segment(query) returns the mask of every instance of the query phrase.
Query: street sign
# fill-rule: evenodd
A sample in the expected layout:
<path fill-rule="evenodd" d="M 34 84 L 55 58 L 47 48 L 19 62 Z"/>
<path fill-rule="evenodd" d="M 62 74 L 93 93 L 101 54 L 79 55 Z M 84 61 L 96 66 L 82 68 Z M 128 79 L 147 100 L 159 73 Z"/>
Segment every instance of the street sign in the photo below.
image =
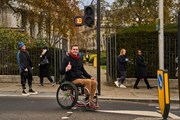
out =
<path fill-rule="evenodd" d="M 159 31 L 160 29 L 160 19 L 158 18 L 156 18 L 156 31 Z"/>
<path fill-rule="evenodd" d="M 169 87 L 169 82 L 168 75 L 168 71 L 164 70 L 159 70 L 157 71 L 158 85 L 158 93 L 159 107 L 161 112 L 164 119 L 167 119 L 169 113 L 170 107 L 170 102 Z"/>

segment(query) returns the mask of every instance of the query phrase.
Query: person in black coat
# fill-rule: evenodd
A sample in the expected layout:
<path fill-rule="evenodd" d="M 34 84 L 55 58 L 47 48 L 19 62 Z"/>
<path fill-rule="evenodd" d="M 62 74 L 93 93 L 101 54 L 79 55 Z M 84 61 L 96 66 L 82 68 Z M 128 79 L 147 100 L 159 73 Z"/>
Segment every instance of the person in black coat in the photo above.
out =
<path fill-rule="evenodd" d="M 44 86 L 44 80 L 43 82 L 44 77 L 47 77 L 48 79 L 52 84 L 53 87 L 55 84 L 53 81 L 53 80 L 50 75 L 50 67 L 51 63 L 50 65 L 51 61 L 51 57 L 49 49 L 46 47 L 44 47 L 42 52 L 40 56 L 39 70 L 40 84 L 38 85 L 43 86 Z"/>
<path fill-rule="evenodd" d="M 137 50 L 136 65 L 136 77 L 137 79 L 134 85 L 134 89 L 140 89 L 137 87 L 140 80 L 141 79 L 143 78 L 145 83 L 147 87 L 147 89 L 151 89 L 152 88 L 149 84 L 148 80 L 147 79 L 147 66 L 144 61 L 144 58 L 143 58 L 141 50 Z"/>

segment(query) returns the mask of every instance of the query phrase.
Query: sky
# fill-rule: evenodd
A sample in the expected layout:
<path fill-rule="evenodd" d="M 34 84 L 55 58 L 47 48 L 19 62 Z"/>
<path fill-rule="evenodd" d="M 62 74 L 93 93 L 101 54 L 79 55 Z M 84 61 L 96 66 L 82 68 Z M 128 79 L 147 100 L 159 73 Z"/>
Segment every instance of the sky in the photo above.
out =
<path fill-rule="evenodd" d="M 83 0 L 84 5 L 81 4 L 80 7 L 85 6 L 90 4 L 92 0 Z M 111 3 L 115 1 L 116 0 L 104 0 L 107 2 L 111 4 Z"/>
<path fill-rule="evenodd" d="M 114 0 L 105 0 L 110 3 L 114 2 Z"/>
<path fill-rule="evenodd" d="M 91 3 L 92 0 L 84 0 L 84 3 Z M 114 1 L 114 0 L 104 0 L 109 3 L 115 2 Z"/>

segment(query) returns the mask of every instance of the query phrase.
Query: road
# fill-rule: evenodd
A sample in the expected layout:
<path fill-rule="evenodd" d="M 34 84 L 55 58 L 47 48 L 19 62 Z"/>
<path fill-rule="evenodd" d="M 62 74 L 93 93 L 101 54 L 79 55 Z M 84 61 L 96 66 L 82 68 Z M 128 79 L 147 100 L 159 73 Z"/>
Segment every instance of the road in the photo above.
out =
<path fill-rule="evenodd" d="M 55 98 L 53 97 L 49 98 L 45 97 L 0 97 L 0 120 L 60 120 L 64 119 L 73 120 L 123 120 L 160 120 L 161 118 L 161 114 L 157 111 L 159 110 L 158 105 L 159 104 L 151 103 L 139 103 L 135 102 L 119 101 L 109 100 L 99 101 L 100 107 L 97 111 L 86 111 L 81 108 L 74 108 L 71 110 L 63 110 L 57 103 Z M 172 104 L 171 107 L 170 119 L 180 119 L 180 110 L 178 105 L 176 104 Z"/>

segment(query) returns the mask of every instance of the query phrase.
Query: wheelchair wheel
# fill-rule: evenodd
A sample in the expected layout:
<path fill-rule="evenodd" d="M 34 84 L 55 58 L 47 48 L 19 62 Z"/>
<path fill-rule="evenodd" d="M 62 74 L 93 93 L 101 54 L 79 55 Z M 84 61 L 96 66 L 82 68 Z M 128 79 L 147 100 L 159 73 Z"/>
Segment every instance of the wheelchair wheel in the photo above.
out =
<path fill-rule="evenodd" d="M 56 97 L 58 103 L 62 108 L 67 109 L 71 109 L 77 102 L 78 98 L 78 94 L 77 87 L 71 82 L 66 82 L 68 81 L 64 82 L 61 84 L 60 85 L 57 90 Z"/>

